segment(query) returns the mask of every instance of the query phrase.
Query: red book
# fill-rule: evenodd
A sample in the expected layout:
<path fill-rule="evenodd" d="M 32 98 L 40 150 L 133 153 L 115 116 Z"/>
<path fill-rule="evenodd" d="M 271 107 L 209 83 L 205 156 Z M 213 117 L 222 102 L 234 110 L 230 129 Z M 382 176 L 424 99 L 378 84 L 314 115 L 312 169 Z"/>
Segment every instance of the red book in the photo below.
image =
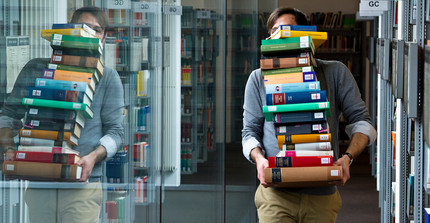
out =
<path fill-rule="evenodd" d="M 43 152 L 21 151 L 15 151 L 14 156 L 14 160 L 17 161 L 35 162 L 48 163 L 70 164 L 76 164 L 77 160 L 78 162 L 80 158 L 81 157 L 75 154 L 57 153 Z"/>
<path fill-rule="evenodd" d="M 301 167 L 322 166 L 330 166 L 334 163 L 333 162 L 332 156 L 297 156 L 293 157 L 270 157 L 268 158 L 269 164 L 269 168 L 280 167 Z"/>

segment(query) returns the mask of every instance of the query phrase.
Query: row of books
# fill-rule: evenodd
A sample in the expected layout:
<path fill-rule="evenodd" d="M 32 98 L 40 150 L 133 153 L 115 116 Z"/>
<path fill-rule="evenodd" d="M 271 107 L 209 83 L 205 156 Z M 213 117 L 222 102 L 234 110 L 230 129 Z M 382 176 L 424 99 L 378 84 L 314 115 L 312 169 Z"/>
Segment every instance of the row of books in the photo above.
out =
<path fill-rule="evenodd" d="M 326 28 L 354 28 L 356 23 L 355 16 L 355 14 L 344 14 L 340 11 L 336 12 L 338 13 L 328 12 L 327 13 L 321 12 L 315 12 L 310 15 L 310 25 L 313 25 Z"/>
<path fill-rule="evenodd" d="M 326 91 L 321 89 L 313 66 L 315 62 L 313 57 L 316 48 L 322 45 L 327 40 L 327 34 L 323 32 L 317 32 L 316 26 L 298 26 L 282 25 L 267 39 L 262 41 L 261 49 L 262 57 L 260 61 L 266 92 L 266 105 L 262 108 L 266 121 L 273 121 L 275 126 L 279 152 L 276 157 L 268 157 L 269 167 L 265 169 L 265 182 L 274 183 L 274 187 L 302 187 L 326 185 L 328 181 L 340 178 L 342 174 L 341 169 L 333 166 L 333 152 L 331 148 L 331 136 L 326 118 L 330 115 L 330 105 L 327 99 Z"/>
<path fill-rule="evenodd" d="M 133 122 L 134 128 L 138 131 L 147 131 L 148 129 L 148 115 L 150 112 L 150 108 L 149 106 L 145 106 L 143 107 L 134 107 L 132 111 L 133 118 Z"/>
<path fill-rule="evenodd" d="M 91 107 L 96 85 L 103 74 L 104 67 L 102 58 L 103 46 L 100 40 L 95 36 L 95 32 L 85 24 L 54 24 L 51 30 L 42 30 L 41 36 L 50 42 L 53 52 L 50 62 L 35 81 L 35 85 L 27 89 L 27 95 L 22 100 L 22 104 L 27 106 L 27 111 L 23 129 L 20 130 L 20 142 L 13 161 L 5 161 L 3 173 L 9 177 L 36 180 L 46 180 L 75 181 L 80 179 L 82 168 L 75 163 L 80 159 L 77 151 L 71 149 L 78 144 L 82 129 L 85 125 L 85 120 L 93 118 L 94 113 Z"/>

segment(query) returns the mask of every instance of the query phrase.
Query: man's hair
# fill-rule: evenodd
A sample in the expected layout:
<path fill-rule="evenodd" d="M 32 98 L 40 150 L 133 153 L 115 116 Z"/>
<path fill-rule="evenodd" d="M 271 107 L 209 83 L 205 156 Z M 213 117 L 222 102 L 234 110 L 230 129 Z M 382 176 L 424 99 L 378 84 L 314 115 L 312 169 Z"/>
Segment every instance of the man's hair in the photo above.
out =
<path fill-rule="evenodd" d="M 89 13 L 95 17 L 100 25 L 105 31 L 105 33 L 106 33 L 108 26 L 108 19 L 106 13 L 100 8 L 92 6 L 87 6 L 89 7 L 83 7 L 76 10 L 73 14 L 71 19 L 71 23 L 77 23 L 77 22 L 80 18 L 82 14 L 87 13 Z"/>
<path fill-rule="evenodd" d="M 295 18 L 296 23 L 299 25 L 308 25 L 308 21 L 306 15 L 298 9 L 285 7 L 281 7 L 274 10 L 270 15 L 267 22 L 267 29 L 270 34 L 270 32 L 273 26 L 278 18 L 285 14 L 290 14 L 294 16 Z"/>

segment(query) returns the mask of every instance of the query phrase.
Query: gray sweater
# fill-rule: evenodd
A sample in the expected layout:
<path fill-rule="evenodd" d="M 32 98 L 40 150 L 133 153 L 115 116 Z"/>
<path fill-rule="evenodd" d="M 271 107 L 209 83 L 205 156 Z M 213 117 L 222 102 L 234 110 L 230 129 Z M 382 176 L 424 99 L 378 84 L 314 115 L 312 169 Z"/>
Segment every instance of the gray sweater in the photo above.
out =
<path fill-rule="evenodd" d="M 330 61 L 316 60 L 316 66 L 314 66 L 317 78 L 321 83 L 321 90 L 327 90 L 327 97 L 330 103 L 330 108 L 331 116 L 327 120 L 330 127 L 330 132 L 332 136 L 332 148 L 334 151 L 334 161 L 339 155 L 338 135 L 339 123 L 339 119 L 342 112 L 347 122 L 346 133 L 351 137 L 354 133 L 359 132 L 369 136 L 369 145 L 373 143 L 376 138 L 376 131 L 371 123 L 370 117 L 364 102 L 361 98 L 360 93 L 353 76 L 348 69 L 343 63 L 335 61 Z M 261 148 L 266 157 L 276 156 L 279 151 L 273 122 L 265 121 L 262 110 L 262 106 L 267 105 L 266 100 L 266 93 L 260 68 L 252 72 L 249 78 L 245 88 L 242 138 L 243 154 L 250 162 L 250 153 L 253 148 L 257 147 Z M 312 194 L 330 194 L 335 192 L 337 188 L 333 187 L 313 188 L 285 189 L 295 191 Z"/>
<path fill-rule="evenodd" d="M 103 145 L 106 149 L 108 158 L 114 156 L 123 139 L 124 131 L 122 123 L 123 117 L 124 100 L 122 83 L 117 72 L 111 68 L 105 67 L 103 72 L 103 76 L 100 81 L 96 86 L 93 101 L 91 107 L 94 112 L 94 119 L 87 119 L 78 142 L 78 146 L 73 149 L 79 151 L 81 156 L 85 156 L 91 152 L 99 145 Z M 0 128 L 6 127 L 13 130 L 15 136 L 22 127 L 21 119 L 25 117 L 26 107 L 21 104 L 22 98 L 26 96 L 27 88 L 35 86 L 35 79 L 41 77 L 42 72 L 46 67 L 50 59 L 39 58 L 29 61 L 21 71 L 15 84 L 13 89 L 0 113 Z M 91 176 L 93 177 L 102 176 L 102 166 L 100 162 L 95 164 Z"/>

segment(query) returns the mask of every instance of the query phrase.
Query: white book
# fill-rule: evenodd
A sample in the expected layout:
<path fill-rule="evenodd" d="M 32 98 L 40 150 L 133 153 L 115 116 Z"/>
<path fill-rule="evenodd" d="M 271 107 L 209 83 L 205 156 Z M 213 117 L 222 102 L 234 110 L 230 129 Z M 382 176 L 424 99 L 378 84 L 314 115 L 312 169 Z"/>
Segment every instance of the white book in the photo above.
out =
<path fill-rule="evenodd" d="M 79 155 L 79 152 L 70 148 L 66 147 L 62 147 L 40 146 L 27 146 L 19 145 L 18 147 L 18 151 L 27 151 L 42 152 L 61 153 L 71 154 L 75 154 Z"/>
<path fill-rule="evenodd" d="M 325 151 L 320 151 L 304 150 L 294 151 L 296 150 L 292 150 L 288 151 L 281 151 L 275 156 L 278 157 L 289 157 L 308 156 L 329 156 L 333 157 L 333 150 Z"/>
<path fill-rule="evenodd" d="M 331 143 L 329 142 L 316 142 L 314 143 L 299 143 L 291 145 L 286 145 L 284 144 L 282 145 L 282 149 L 283 151 L 288 150 L 297 150 L 295 151 L 304 150 L 309 150 L 326 151 L 331 150 Z"/>

